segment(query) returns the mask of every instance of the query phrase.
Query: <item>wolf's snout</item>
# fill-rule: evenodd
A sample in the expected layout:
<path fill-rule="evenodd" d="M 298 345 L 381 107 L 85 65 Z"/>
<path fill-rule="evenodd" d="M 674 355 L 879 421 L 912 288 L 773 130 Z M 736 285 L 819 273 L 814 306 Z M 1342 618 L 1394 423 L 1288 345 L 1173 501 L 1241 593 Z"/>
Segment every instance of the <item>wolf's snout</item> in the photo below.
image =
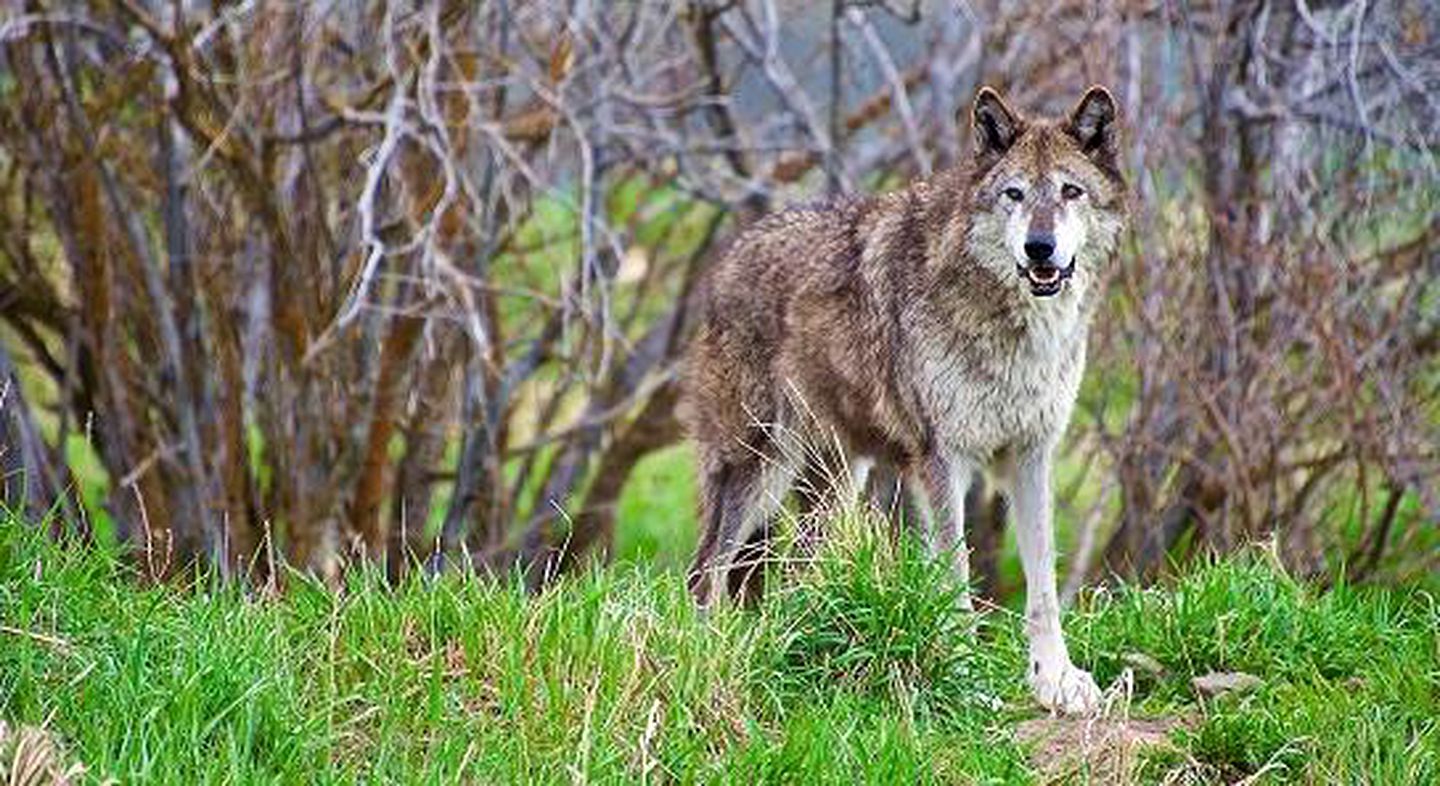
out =
<path fill-rule="evenodd" d="M 1056 258 L 1057 250 L 1057 241 L 1054 233 L 1041 230 L 1037 231 L 1033 229 L 1026 236 L 1023 246 L 1026 261 L 1017 265 L 1020 274 L 1028 283 L 1032 294 L 1038 297 L 1048 297 L 1058 294 L 1063 287 L 1065 280 L 1069 278 L 1073 268 L 1072 263 L 1061 267 Z"/>
<path fill-rule="evenodd" d="M 1027 237 L 1023 245 L 1023 249 L 1028 259 L 1034 262 L 1045 262 L 1050 260 L 1054 253 L 1056 246 L 1055 238 L 1051 235 L 1032 235 Z"/>

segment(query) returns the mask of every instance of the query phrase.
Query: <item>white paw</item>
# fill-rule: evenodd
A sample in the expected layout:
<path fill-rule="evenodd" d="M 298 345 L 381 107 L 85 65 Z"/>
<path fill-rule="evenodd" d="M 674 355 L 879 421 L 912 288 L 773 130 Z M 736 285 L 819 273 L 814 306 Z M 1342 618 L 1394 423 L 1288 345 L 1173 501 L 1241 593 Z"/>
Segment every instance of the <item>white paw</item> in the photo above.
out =
<path fill-rule="evenodd" d="M 1087 715 L 1095 713 L 1101 705 L 1102 693 L 1094 679 L 1089 673 L 1066 662 L 1055 664 L 1040 664 L 1038 670 L 1032 662 L 1029 682 L 1036 699 L 1045 709 L 1068 715 Z"/>

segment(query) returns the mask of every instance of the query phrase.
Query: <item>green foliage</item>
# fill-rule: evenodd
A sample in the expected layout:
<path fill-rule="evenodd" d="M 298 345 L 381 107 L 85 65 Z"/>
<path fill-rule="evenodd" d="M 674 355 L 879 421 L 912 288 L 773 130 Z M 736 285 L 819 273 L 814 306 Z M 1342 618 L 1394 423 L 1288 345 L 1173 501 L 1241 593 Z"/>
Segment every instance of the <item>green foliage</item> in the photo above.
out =
<path fill-rule="evenodd" d="M 222 587 L 199 575 L 184 586 L 139 586 L 124 565 L 102 551 L 63 550 L 12 518 L 0 524 L 0 720 L 48 727 L 92 774 L 142 782 L 411 782 L 1024 783 L 1036 776 L 1011 728 L 1034 712 L 1023 687 L 1023 650 L 1017 618 L 1003 610 L 978 616 L 958 611 L 943 569 L 907 544 L 893 546 L 854 517 L 843 517 L 836 537 L 812 567 L 784 566 L 785 580 L 759 610 L 697 613 L 677 573 L 623 564 L 573 577 L 539 596 L 470 575 L 385 587 L 378 575 L 360 571 L 338 592 L 291 575 L 284 595 Z M 1176 751 L 1146 757 L 1144 780 L 1232 781 L 1259 773 L 1261 782 L 1428 783 L 1440 776 L 1440 613 L 1429 597 L 1340 587 L 1323 594 L 1289 580 L 1262 558 L 1251 556 L 1204 567 L 1167 589 L 1122 589 L 1093 596 L 1067 622 L 1078 661 L 1108 681 L 1120 673 L 1122 653 L 1145 652 L 1165 664 L 1167 676 L 1141 688 L 1133 713 L 1176 714 L 1193 720 L 1175 736 Z M 1246 669 L 1266 681 L 1253 695 L 1197 703 L 1187 684 L 1192 676 L 1216 669 Z"/>
<path fill-rule="evenodd" d="M 774 593 L 766 606 L 772 620 L 781 621 L 762 653 L 768 659 L 764 685 L 784 696 L 823 697 L 838 687 L 892 702 L 922 716 L 952 721 L 999 707 L 997 695 L 1010 665 L 983 638 L 984 621 L 959 609 L 959 590 L 944 562 L 927 559 L 913 540 L 905 539 L 893 546 L 883 534 L 883 525 L 849 516 L 830 523 L 845 533 L 830 541 L 809 574 Z"/>

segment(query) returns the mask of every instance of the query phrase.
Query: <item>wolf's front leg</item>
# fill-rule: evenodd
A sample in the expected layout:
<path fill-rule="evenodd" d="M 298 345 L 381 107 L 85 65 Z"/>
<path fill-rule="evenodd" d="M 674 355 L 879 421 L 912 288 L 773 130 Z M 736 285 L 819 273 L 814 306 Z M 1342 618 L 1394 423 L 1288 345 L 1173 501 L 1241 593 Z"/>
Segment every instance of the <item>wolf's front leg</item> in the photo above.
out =
<path fill-rule="evenodd" d="M 926 522 L 926 538 L 933 554 L 950 559 L 961 591 L 958 605 L 965 610 L 974 610 L 970 589 L 969 553 L 965 535 L 965 499 L 973 472 L 973 463 L 964 457 L 956 454 L 945 456 L 935 454 L 922 459 L 912 471 L 919 483 L 916 501 Z"/>
<path fill-rule="evenodd" d="M 1072 665 L 1061 630 L 1055 571 L 1055 555 L 1050 477 L 1053 444 L 1045 444 L 1019 455 L 1015 470 L 1013 497 L 1018 544 L 1027 586 L 1026 611 L 1026 631 L 1029 642 L 1028 681 L 1039 703 L 1047 709 L 1074 715 L 1094 712 L 1100 704 L 1101 693 L 1091 674 Z"/>

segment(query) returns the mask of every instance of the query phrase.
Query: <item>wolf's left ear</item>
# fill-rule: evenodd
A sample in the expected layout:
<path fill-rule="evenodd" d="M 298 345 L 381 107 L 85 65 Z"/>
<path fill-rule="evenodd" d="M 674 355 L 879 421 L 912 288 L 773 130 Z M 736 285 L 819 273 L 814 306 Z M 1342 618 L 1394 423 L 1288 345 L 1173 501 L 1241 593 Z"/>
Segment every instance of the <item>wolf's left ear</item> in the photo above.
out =
<path fill-rule="evenodd" d="M 1073 110 L 1066 123 L 1065 130 L 1079 145 L 1082 151 L 1099 165 L 1110 170 L 1117 170 L 1118 160 L 1118 111 L 1112 94 L 1105 88 L 1097 85 L 1088 90 Z"/>

